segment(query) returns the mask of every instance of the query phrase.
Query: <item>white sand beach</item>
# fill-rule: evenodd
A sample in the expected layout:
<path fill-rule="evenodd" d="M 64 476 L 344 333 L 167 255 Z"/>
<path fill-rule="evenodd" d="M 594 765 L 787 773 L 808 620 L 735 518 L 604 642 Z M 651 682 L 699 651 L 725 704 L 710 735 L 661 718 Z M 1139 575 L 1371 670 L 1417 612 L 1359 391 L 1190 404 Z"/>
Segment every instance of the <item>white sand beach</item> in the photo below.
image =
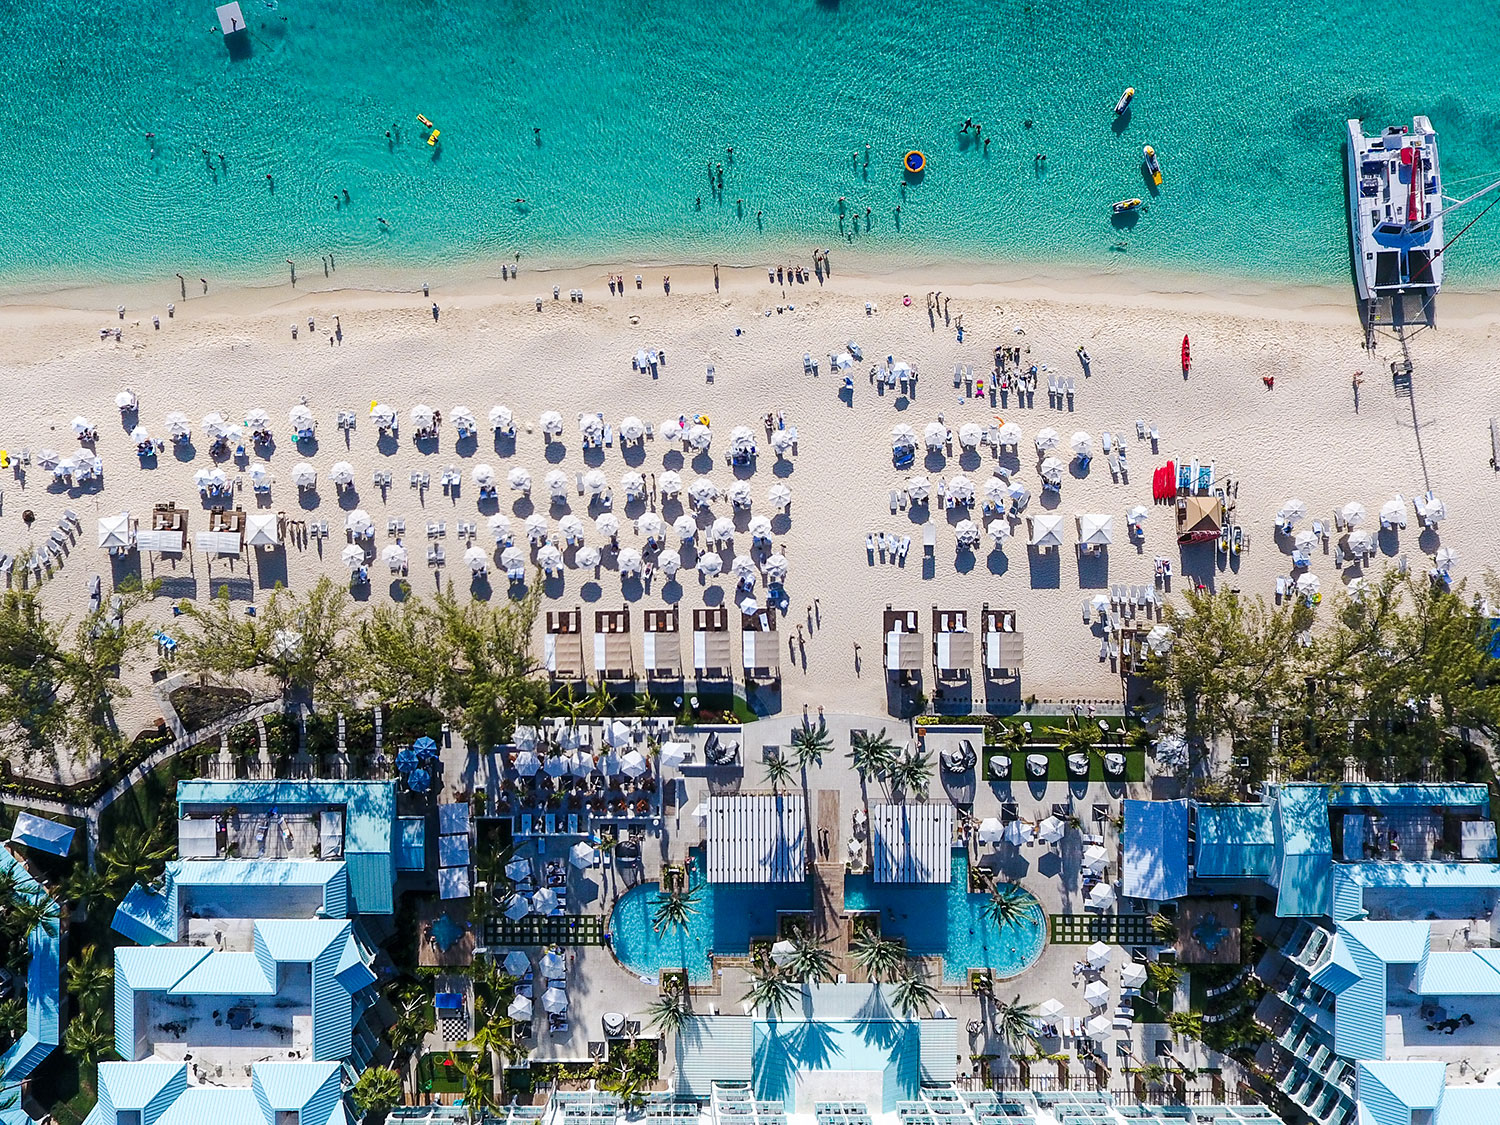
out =
<path fill-rule="evenodd" d="M 90 575 L 112 576 L 111 559 L 97 546 L 96 517 L 127 511 L 148 528 L 152 503 L 174 500 L 193 509 L 188 538 L 208 525 L 192 475 L 210 462 L 198 419 L 215 410 L 236 423 L 254 406 L 267 410 L 277 439 L 266 460 L 275 481 L 260 509 L 330 526 L 330 540 L 235 561 L 141 555 L 143 574 L 168 580 L 157 608 L 168 624 L 172 598 L 210 595 L 210 579 L 230 578 L 235 596 L 263 597 L 277 581 L 302 589 L 318 574 L 348 577 L 340 558 L 347 509 L 366 508 L 376 527 L 367 599 L 391 598 L 390 575 L 380 558 L 390 519 L 405 519 L 413 589 L 470 585 L 456 523 L 478 522 L 477 543 L 494 550 L 470 470 L 489 462 L 499 477 L 499 505 L 523 545 L 525 514 L 583 515 L 590 546 L 606 546 L 575 488 L 568 508 L 548 506 L 544 474 L 601 469 L 613 490 L 622 548 L 642 546 L 632 519 L 654 509 L 670 524 L 680 512 L 671 500 L 626 506 L 619 480 L 629 470 L 736 481 L 725 459 L 730 429 L 748 425 L 760 441 L 748 514 L 720 500 L 711 513 L 738 519 L 723 577 L 623 582 L 611 549 L 598 570 L 573 567 L 546 587 L 548 608 L 600 609 L 632 606 L 636 670 L 642 670 L 639 610 L 680 601 L 687 630 L 692 607 L 740 602 L 727 563 L 750 549 L 747 516 L 774 514 L 765 497 L 773 482 L 791 489 L 790 519 L 776 524 L 773 547 L 787 556 L 781 706 L 880 713 L 889 702 L 881 657 L 883 608 L 915 610 L 928 644 L 932 609 L 1014 608 L 1027 641 L 1021 678 L 987 687 L 976 669 L 974 705 L 1004 708 L 1021 699 L 1119 701 L 1121 680 L 1080 611 L 1083 600 L 1116 584 L 1153 586 L 1153 558 L 1169 558 L 1178 591 L 1189 580 L 1271 596 L 1277 576 L 1293 574 L 1290 543 L 1273 535 L 1274 512 L 1293 495 L 1326 523 L 1349 500 L 1365 505 L 1372 534 L 1383 502 L 1434 491 L 1449 509 L 1439 531 L 1375 534 L 1375 563 L 1427 568 L 1438 546 L 1457 548 L 1455 577 L 1478 576 L 1494 562 L 1490 416 L 1498 411 L 1495 310 L 1480 298 L 1443 296 L 1440 326 L 1413 339 L 1414 396 L 1394 394 L 1389 366 L 1400 350 L 1385 337 L 1367 354 L 1351 297 L 1343 291 L 1263 289 L 1240 297 L 1125 290 L 1122 279 L 964 282 L 933 267 L 913 275 L 844 273 L 838 262 L 827 284 L 768 285 L 764 269 L 724 270 L 717 294 L 708 267 L 672 267 L 670 295 L 656 271 L 624 267 L 626 294 L 610 297 L 602 270 L 546 274 L 418 292 L 244 289 L 184 300 L 129 291 L 123 321 L 114 312 L 116 294 L 60 294 L 54 300 L 0 307 L 0 371 L 11 390 L 0 430 L 13 470 L 0 475 L 0 551 L 27 557 L 70 508 L 83 524 L 44 596 L 67 613 L 83 612 Z M 887 495 L 913 473 L 949 478 L 962 471 L 980 487 L 1000 465 L 1033 492 L 1030 509 L 1063 515 L 1065 545 L 1048 556 L 1027 550 L 1025 520 L 998 553 L 986 535 L 974 553 L 959 552 L 952 524 L 970 513 L 931 507 L 937 545 L 923 567 L 924 505 L 890 513 Z M 1237 519 L 1252 541 L 1229 569 L 1211 547 L 1177 548 L 1170 508 L 1152 504 L 1152 471 L 1167 461 L 1211 463 L 1237 487 Z M 657 436 L 632 449 L 580 450 L 579 413 L 648 421 L 708 414 L 715 439 L 705 459 Z M 1033 406 L 966 397 L 952 385 L 955 363 L 988 380 L 996 346 L 1026 348 L 1041 377 Z M 941 413 L 947 428 L 1004 418 L 1022 429 L 1018 458 L 980 452 L 922 457 L 920 434 Z M 66 490 L 34 463 L 41 448 L 78 452 L 70 421 L 80 413 L 96 425 L 104 487 Z M 154 467 L 141 467 L 114 398 L 126 386 L 140 395 L 140 424 L 164 440 L 169 410 L 192 418 L 196 454 L 185 460 L 170 443 Z M 1033 438 L 1043 426 L 1059 430 L 1065 470 L 1060 495 L 1041 497 Z M 1079 560 L 1075 515 L 1112 515 L 1115 541 L 1102 558 Z M 920 371 L 914 397 L 875 390 L 867 370 L 890 355 Z M 920 450 L 911 474 L 892 468 L 890 427 L 901 422 L 917 430 Z M 887 530 L 913 540 L 903 565 L 870 559 L 865 536 Z M 305 398 L 319 425 L 315 452 L 292 443 L 287 409 Z M 446 416 L 436 447 L 414 443 L 409 411 L 422 402 Z M 796 453 L 778 465 L 762 422 L 769 411 L 799 431 Z M 1328 592 L 1361 572 L 1333 566 L 1337 533 L 1310 565 Z M 381 445 L 367 412 L 376 399 L 398 411 L 401 439 Z M 828 359 L 852 340 L 864 350 L 846 397 Z M 486 418 L 495 403 L 515 412 L 515 449 L 495 443 Z M 1099 447 L 1106 429 L 1128 449 L 1128 473 L 1116 480 Z M 461 403 L 478 418 L 479 438 L 460 447 L 448 415 Z M 1095 453 L 1086 477 L 1068 459 L 1071 434 L 1089 432 Z M 1048 407 L 1048 375 L 1073 377 L 1072 407 Z M 289 471 L 304 459 L 319 469 L 318 492 L 299 495 Z M 937 288 L 966 331 L 928 317 L 926 293 Z M 1124 513 L 1139 502 L 1151 509 L 1140 543 L 1127 542 Z M 354 465 L 354 493 L 336 496 L 327 472 L 340 459 Z M 562 440 L 547 448 L 536 420 L 549 409 L 564 417 Z M 656 378 L 631 369 L 638 348 L 665 351 Z M 533 476 L 531 507 L 505 481 L 518 465 Z M 1191 336 L 1194 362 L 1186 379 L 1178 362 L 1183 334 Z M 462 474 L 456 497 L 438 487 L 449 465 Z M 347 442 L 334 423 L 341 409 L 358 416 Z M 1137 437 L 1137 419 L 1160 432 L 1159 448 Z M 429 544 L 445 546 L 446 567 L 427 566 Z M 490 596 L 507 595 L 493 554 Z M 258 510 L 248 479 L 233 503 Z M 429 541 L 426 520 L 445 520 L 447 536 Z M 371 484 L 377 470 L 394 479 L 385 495 Z M 430 473 L 430 489 L 411 488 L 413 471 Z M 803 373 L 804 352 L 821 364 L 818 376 Z"/>

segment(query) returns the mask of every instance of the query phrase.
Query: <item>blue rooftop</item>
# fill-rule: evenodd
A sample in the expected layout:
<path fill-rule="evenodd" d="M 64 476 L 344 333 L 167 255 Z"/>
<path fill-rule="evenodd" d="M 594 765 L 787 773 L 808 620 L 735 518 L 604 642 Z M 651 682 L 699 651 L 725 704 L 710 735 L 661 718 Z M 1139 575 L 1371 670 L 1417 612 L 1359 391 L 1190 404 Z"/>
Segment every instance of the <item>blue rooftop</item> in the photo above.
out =
<path fill-rule="evenodd" d="M 1426 807 L 1477 808 L 1488 816 L 1489 800 L 1488 788 L 1483 785 L 1437 784 L 1364 785 L 1332 786 L 1328 791 L 1327 803 L 1333 807 Z"/>
<path fill-rule="evenodd" d="M 1187 851 L 1189 808 L 1187 800 L 1163 801 L 1124 800 L 1123 805 L 1123 832 L 1122 893 L 1128 897 L 1158 900 L 1176 899 L 1187 894 Z"/>
<path fill-rule="evenodd" d="M 13 1100 L 19 1104 L 20 1086 L 59 1045 L 59 999 L 61 988 L 60 948 L 55 906 L 51 912 L 54 919 L 51 933 L 40 925 L 29 932 L 26 939 L 30 957 L 26 979 L 26 1027 L 24 1033 L 0 1058 L 0 1101 Z M 46 893 L 15 855 L 0 847 L 0 863 L 14 875 L 18 894 L 36 897 Z M 16 1103 L 3 1112 L 7 1123 L 30 1120 Z"/>
<path fill-rule="evenodd" d="M 1271 805 L 1262 804 L 1247 805 L 1200 805 L 1196 807 L 1195 874 L 1199 877 L 1246 877 L 1270 879 L 1276 868 L 1276 838 Z"/>
<path fill-rule="evenodd" d="M 347 862 L 343 861 L 296 860 L 179 860 L 168 863 L 159 887 L 133 886 L 114 914 L 113 929 L 141 945 L 159 945 L 180 941 L 183 915 L 190 909 L 207 909 L 220 917 L 257 918 L 289 913 L 294 917 L 306 917 L 316 911 L 327 917 L 341 918 L 349 916 Z M 306 895 L 291 893 L 300 888 Z"/>
<path fill-rule="evenodd" d="M 210 1120 L 216 1125 L 278 1125 L 278 1112 L 296 1112 L 298 1125 L 348 1125 L 349 1117 L 342 1101 L 341 1064 L 330 1062 L 287 1062 L 265 1061 L 252 1064 L 249 1086 L 201 1086 L 189 1083 L 186 1063 L 152 1060 L 132 1062 L 102 1062 L 98 1069 L 98 1102 L 85 1120 L 86 1125 L 118 1125 L 122 1111 L 138 1113 L 140 1125 L 199 1125 Z"/>

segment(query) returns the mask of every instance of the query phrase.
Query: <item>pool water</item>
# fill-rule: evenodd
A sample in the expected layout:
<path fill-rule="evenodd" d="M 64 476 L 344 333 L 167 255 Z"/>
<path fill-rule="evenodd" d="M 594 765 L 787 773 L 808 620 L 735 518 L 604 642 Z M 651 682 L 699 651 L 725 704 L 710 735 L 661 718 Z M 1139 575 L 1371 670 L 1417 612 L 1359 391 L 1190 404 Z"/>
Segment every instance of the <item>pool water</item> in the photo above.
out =
<path fill-rule="evenodd" d="M 970 968 L 989 968 L 1000 978 L 1017 975 L 1034 963 L 1044 946 L 1044 916 L 1039 907 L 1034 918 L 1002 928 L 984 914 L 987 895 L 968 893 L 968 854 L 955 848 L 950 883 L 930 885 L 874 884 L 870 876 L 850 876 L 845 879 L 845 911 L 878 913 L 884 934 L 903 939 L 912 954 L 943 956 L 945 982 L 963 982 Z M 654 882 L 633 888 L 621 897 L 611 916 L 610 933 L 615 954 L 630 971 L 655 979 L 663 969 L 684 969 L 692 982 L 705 982 L 711 977 L 711 954 L 744 955 L 752 937 L 770 937 L 777 932 L 777 912 L 811 910 L 811 884 L 710 884 L 703 881 L 701 857 L 695 852 L 689 862 L 690 886 L 701 888 L 695 901 L 696 910 L 685 930 L 671 927 L 658 934 L 651 923 L 659 892 Z"/>

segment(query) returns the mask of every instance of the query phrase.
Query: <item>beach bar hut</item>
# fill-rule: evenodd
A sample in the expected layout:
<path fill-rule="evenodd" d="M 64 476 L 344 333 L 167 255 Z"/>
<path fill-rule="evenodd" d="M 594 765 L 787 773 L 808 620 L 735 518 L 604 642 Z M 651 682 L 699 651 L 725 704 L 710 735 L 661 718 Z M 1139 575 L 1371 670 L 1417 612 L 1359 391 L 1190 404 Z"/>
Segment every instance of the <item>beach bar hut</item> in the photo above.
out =
<path fill-rule="evenodd" d="M 581 681 L 587 678 L 583 649 L 581 608 L 569 610 L 549 611 L 546 616 L 546 629 L 543 640 L 543 663 L 553 680 Z"/>
<path fill-rule="evenodd" d="M 678 607 L 674 605 L 666 609 L 649 609 L 644 612 L 643 646 L 645 667 L 648 678 L 673 679 L 682 677 L 682 666 Z"/>
<path fill-rule="evenodd" d="M 986 604 L 982 610 L 982 624 L 984 643 L 984 664 L 987 675 L 998 676 L 1005 672 L 1018 673 L 1024 664 L 1024 635 L 1017 630 L 1017 615 L 1015 610 L 992 609 Z"/>
<path fill-rule="evenodd" d="M 922 639 L 918 626 L 917 610 L 894 611 L 888 604 L 883 615 L 882 633 L 885 639 L 884 650 L 884 660 L 886 671 L 904 679 L 913 678 L 920 672 L 923 662 Z"/>
<path fill-rule="evenodd" d="M 733 674 L 732 648 L 729 628 L 727 607 L 719 606 L 693 610 L 693 649 L 694 669 L 699 677 L 710 679 L 731 679 Z"/>
<path fill-rule="evenodd" d="M 747 684 L 754 682 L 777 682 L 780 678 L 779 654 L 780 650 L 775 615 L 766 609 L 761 608 L 752 613 L 742 614 L 742 664 Z"/>
<path fill-rule="evenodd" d="M 633 657 L 630 636 L 630 618 L 628 606 L 617 611 L 607 610 L 596 611 L 595 618 L 594 651 L 595 674 L 605 680 L 628 680 L 634 677 Z"/>
<path fill-rule="evenodd" d="M 933 657 L 936 676 L 939 682 L 959 682 L 969 679 L 972 673 L 974 654 L 973 634 L 969 629 L 967 610 L 946 610 L 932 607 Z"/>

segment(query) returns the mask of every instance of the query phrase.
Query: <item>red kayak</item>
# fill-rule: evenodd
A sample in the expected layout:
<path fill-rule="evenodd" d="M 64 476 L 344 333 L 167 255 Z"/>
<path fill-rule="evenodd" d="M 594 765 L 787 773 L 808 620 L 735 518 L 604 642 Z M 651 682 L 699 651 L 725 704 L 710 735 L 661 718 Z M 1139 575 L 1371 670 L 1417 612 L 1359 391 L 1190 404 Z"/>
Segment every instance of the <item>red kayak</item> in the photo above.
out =
<path fill-rule="evenodd" d="M 1181 356 L 1182 362 L 1182 368 L 1184 375 L 1188 374 L 1191 364 L 1191 358 L 1189 337 L 1186 334 L 1183 339 Z"/>

